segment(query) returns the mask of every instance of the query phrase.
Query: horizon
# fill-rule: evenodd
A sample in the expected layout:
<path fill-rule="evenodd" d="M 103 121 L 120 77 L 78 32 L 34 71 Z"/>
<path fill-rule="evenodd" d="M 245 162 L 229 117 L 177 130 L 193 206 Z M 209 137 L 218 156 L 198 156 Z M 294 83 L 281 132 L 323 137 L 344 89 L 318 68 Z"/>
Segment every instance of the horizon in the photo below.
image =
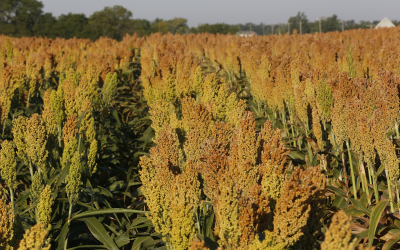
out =
<path fill-rule="evenodd" d="M 167 2 L 156 0 L 149 0 L 138 4 L 137 1 L 119 0 L 114 1 L 100 0 L 95 2 L 87 0 L 71 0 L 67 2 L 58 0 L 41 0 L 44 6 L 43 11 L 52 13 L 54 16 L 58 17 L 63 14 L 73 13 L 74 14 L 84 14 L 88 17 L 97 11 L 101 11 L 106 7 L 111 7 L 115 5 L 121 5 L 133 13 L 132 19 L 144 19 L 152 21 L 158 18 L 166 20 L 176 17 L 186 18 L 189 27 L 196 27 L 201 24 L 207 23 L 211 24 L 220 23 L 224 23 L 233 25 L 238 24 L 244 24 L 248 23 L 269 25 L 281 23 L 285 23 L 291 16 L 295 16 L 299 12 L 304 12 L 310 22 L 314 22 L 317 17 L 329 17 L 333 15 L 337 15 L 338 19 L 347 21 L 352 20 L 356 22 L 364 21 L 368 22 L 379 21 L 386 17 L 391 21 L 400 19 L 396 6 L 400 8 L 400 3 L 394 0 L 376 1 L 366 1 L 356 0 L 349 2 L 343 0 L 339 0 L 334 2 L 324 2 L 316 0 L 305 0 L 301 2 L 281 1 L 274 4 L 273 8 L 266 10 L 263 8 L 272 5 L 267 2 L 263 2 L 260 0 L 249 0 L 245 3 L 237 0 L 221 0 L 217 1 L 205 0 L 200 3 L 198 2 L 188 3 L 188 1 L 178 0 L 174 0 Z M 223 3 L 229 4 L 228 9 Z M 258 5 L 258 9 L 253 7 Z"/>

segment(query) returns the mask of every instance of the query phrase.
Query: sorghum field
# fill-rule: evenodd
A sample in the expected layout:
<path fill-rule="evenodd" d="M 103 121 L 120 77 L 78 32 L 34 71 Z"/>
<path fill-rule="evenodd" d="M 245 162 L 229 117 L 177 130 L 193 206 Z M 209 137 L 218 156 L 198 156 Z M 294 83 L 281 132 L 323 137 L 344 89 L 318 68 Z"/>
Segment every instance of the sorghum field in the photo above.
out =
<path fill-rule="evenodd" d="M 222 249 L 274 250 L 293 249 L 400 249 L 400 178 L 398 153 L 400 149 L 400 28 L 345 31 L 311 35 L 277 35 L 246 38 L 230 35 L 168 35 L 154 34 L 149 37 L 127 36 L 120 42 L 105 38 L 94 41 L 78 39 L 12 38 L 0 36 L 0 127 L 1 139 L 0 162 L 0 249 L 122 249 L 126 250 L 157 249 L 179 250 Z"/>

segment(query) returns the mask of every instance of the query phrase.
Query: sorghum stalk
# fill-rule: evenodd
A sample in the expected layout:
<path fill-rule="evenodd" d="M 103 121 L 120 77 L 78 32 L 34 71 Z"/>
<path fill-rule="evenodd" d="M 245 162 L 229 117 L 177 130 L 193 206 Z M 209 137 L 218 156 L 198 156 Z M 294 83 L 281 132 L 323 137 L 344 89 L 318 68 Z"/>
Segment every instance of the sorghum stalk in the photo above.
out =
<path fill-rule="evenodd" d="M 357 194 L 355 178 L 354 170 L 351 156 L 350 149 L 348 141 L 346 141 L 347 148 L 348 150 L 348 154 L 350 165 L 351 175 L 353 186 L 354 199 L 357 199 Z"/>
<path fill-rule="evenodd" d="M 345 162 L 344 152 L 342 152 L 342 158 L 344 173 L 345 178 L 346 192 L 348 192 L 348 187 L 347 172 Z M 353 180 L 352 179 L 353 185 L 353 189 L 354 193 L 356 193 L 355 186 L 355 184 Z"/>
<path fill-rule="evenodd" d="M 395 122 L 395 127 L 396 135 L 396 139 L 400 139 L 399 131 L 399 127 L 397 122 Z"/>
<path fill-rule="evenodd" d="M 58 137 L 59 147 L 62 148 L 62 131 L 61 126 L 59 126 L 57 127 L 58 131 Z"/>
<path fill-rule="evenodd" d="M 395 186 L 396 191 L 397 205 L 400 210 L 399 206 L 400 202 L 400 199 L 398 185 L 397 180 Z"/>
<path fill-rule="evenodd" d="M 368 182 L 366 176 L 364 165 L 362 161 L 360 159 L 360 166 L 362 174 L 363 182 L 368 199 L 368 204 L 371 205 L 371 199 L 369 195 L 369 191 Z"/>
<path fill-rule="evenodd" d="M 288 135 L 287 130 L 288 132 L 287 127 L 286 118 L 284 113 L 281 114 L 284 127 L 284 135 L 287 136 Z"/>
<path fill-rule="evenodd" d="M 9 188 L 10 193 L 10 197 L 12 205 L 12 211 L 14 214 L 14 192 L 13 188 Z"/>
<path fill-rule="evenodd" d="M 390 202 L 390 205 L 391 213 L 394 213 L 394 207 L 393 205 L 394 201 L 392 195 L 391 187 L 391 183 L 389 182 L 391 182 L 390 177 L 386 168 L 385 170 L 387 178 L 388 186 L 388 190 Z"/>
<path fill-rule="evenodd" d="M 33 169 L 31 162 L 29 162 L 29 168 L 31 176 L 31 180 L 32 182 L 34 178 Z"/>
<path fill-rule="evenodd" d="M 374 187 L 374 194 L 376 199 L 376 203 L 380 202 L 379 201 L 379 192 L 377 184 L 377 180 L 376 180 L 374 168 L 373 169 L 372 163 L 368 163 L 368 168 L 373 181 L 372 183 Z"/>

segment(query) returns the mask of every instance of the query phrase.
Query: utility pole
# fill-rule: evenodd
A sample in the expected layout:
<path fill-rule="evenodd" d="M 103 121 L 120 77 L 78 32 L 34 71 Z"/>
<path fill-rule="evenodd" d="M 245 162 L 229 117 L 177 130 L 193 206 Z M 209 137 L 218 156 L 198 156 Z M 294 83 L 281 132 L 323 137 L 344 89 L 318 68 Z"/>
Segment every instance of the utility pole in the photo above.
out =
<path fill-rule="evenodd" d="M 274 34 L 274 25 L 271 25 L 272 35 Z"/>
<path fill-rule="evenodd" d="M 322 17 L 315 19 L 319 21 L 319 33 L 323 32 L 322 31 L 321 26 L 321 21 L 325 18 Z"/>
<path fill-rule="evenodd" d="M 262 23 L 263 35 L 264 37 L 265 35 L 265 27 L 264 23 Z"/>
<path fill-rule="evenodd" d="M 289 22 L 287 23 L 288 27 L 288 34 L 290 37 L 290 24 L 292 23 Z"/>
<path fill-rule="evenodd" d="M 342 33 L 344 30 L 344 20 L 340 21 L 342 22 Z"/>
<path fill-rule="evenodd" d="M 300 37 L 302 35 L 301 26 L 302 23 L 304 23 L 300 21 L 299 23 L 300 29 Z"/>
<path fill-rule="evenodd" d="M 279 23 L 278 26 L 278 33 L 281 34 L 281 33 L 280 29 L 282 25 L 282 23 Z"/>
<path fill-rule="evenodd" d="M 250 28 L 250 31 L 252 31 L 252 26 L 253 25 L 249 24 Z"/>

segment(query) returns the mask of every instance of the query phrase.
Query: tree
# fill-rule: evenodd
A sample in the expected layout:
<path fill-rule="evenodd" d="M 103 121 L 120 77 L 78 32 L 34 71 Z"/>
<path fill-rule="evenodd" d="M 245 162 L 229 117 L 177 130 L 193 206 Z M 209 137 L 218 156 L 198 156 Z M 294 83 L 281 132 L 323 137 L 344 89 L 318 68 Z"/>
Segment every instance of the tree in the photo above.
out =
<path fill-rule="evenodd" d="M 303 34 L 310 33 L 311 30 L 309 22 L 304 12 L 297 12 L 299 13 L 295 16 L 289 18 L 288 22 L 290 23 L 290 28 L 292 32 L 295 29 L 297 29 L 299 35 L 300 33 L 300 21 L 301 23 L 301 33 Z"/>
<path fill-rule="evenodd" d="M 169 32 L 169 30 L 168 23 L 162 19 L 157 18 L 152 22 L 151 23 L 151 33 L 155 33 L 159 32 L 163 34 L 165 34 Z"/>
<path fill-rule="evenodd" d="M 40 17 L 41 19 L 42 13 L 43 4 L 36 0 L 0 0 L 0 29 L 2 33 L 11 36 L 21 37 L 22 36 L 33 36 L 39 29 Z"/>
<path fill-rule="evenodd" d="M 332 15 L 331 17 L 325 18 L 322 22 L 322 30 L 323 32 L 336 31 L 341 30 L 339 23 L 339 21 L 337 15 Z"/>
<path fill-rule="evenodd" d="M 34 35 L 37 36 L 52 38 L 56 38 L 58 35 L 56 26 L 57 22 L 57 18 L 53 17 L 51 13 L 44 13 L 46 14 L 40 16 L 38 24 L 38 28 Z"/>
<path fill-rule="evenodd" d="M 69 38 L 74 38 L 72 37 L 81 38 L 87 38 L 96 39 L 93 34 L 90 30 L 88 26 L 88 18 L 83 14 L 74 14 L 70 13 L 66 15 L 61 15 L 58 19 L 56 26 L 57 34 L 58 37 Z"/>
<path fill-rule="evenodd" d="M 133 33 L 137 33 L 140 36 L 146 36 L 151 34 L 151 25 L 150 21 L 143 19 L 134 19 L 132 20 L 131 21 L 131 28 Z"/>
<path fill-rule="evenodd" d="M 16 9 L 15 15 L 15 36 L 21 37 L 22 36 L 34 36 L 39 29 L 39 24 L 42 13 L 43 4 L 41 2 L 34 0 L 19 0 L 19 3 Z"/>
<path fill-rule="evenodd" d="M 223 23 L 219 23 L 215 24 L 202 24 L 200 25 L 196 28 L 191 28 L 190 31 L 191 33 L 200 34 L 198 33 L 222 34 L 234 34 L 239 31 L 238 27 L 235 25 L 231 25 Z"/>
<path fill-rule="evenodd" d="M 91 30 L 96 38 L 103 36 L 116 39 L 117 40 L 121 40 L 124 35 L 129 32 L 130 28 L 130 19 L 132 16 L 132 12 L 121 6 L 116 5 L 113 7 L 106 7 L 101 11 L 96 12 L 91 15 L 88 22 Z"/>
<path fill-rule="evenodd" d="M 8 35 L 11 35 L 15 33 L 15 27 L 13 23 L 14 20 L 15 22 L 15 10 L 18 4 L 18 0 L 4 0 L 0 1 L 0 27 L 1 33 Z"/>
<path fill-rule="evenodd" d="M 169 30 L 172 34 L 186 34 L 186 33 L 188 30 L 187 19 L 183 18 L 174 18 L 172 19 L 167 21 L 168 26 Z"/>

